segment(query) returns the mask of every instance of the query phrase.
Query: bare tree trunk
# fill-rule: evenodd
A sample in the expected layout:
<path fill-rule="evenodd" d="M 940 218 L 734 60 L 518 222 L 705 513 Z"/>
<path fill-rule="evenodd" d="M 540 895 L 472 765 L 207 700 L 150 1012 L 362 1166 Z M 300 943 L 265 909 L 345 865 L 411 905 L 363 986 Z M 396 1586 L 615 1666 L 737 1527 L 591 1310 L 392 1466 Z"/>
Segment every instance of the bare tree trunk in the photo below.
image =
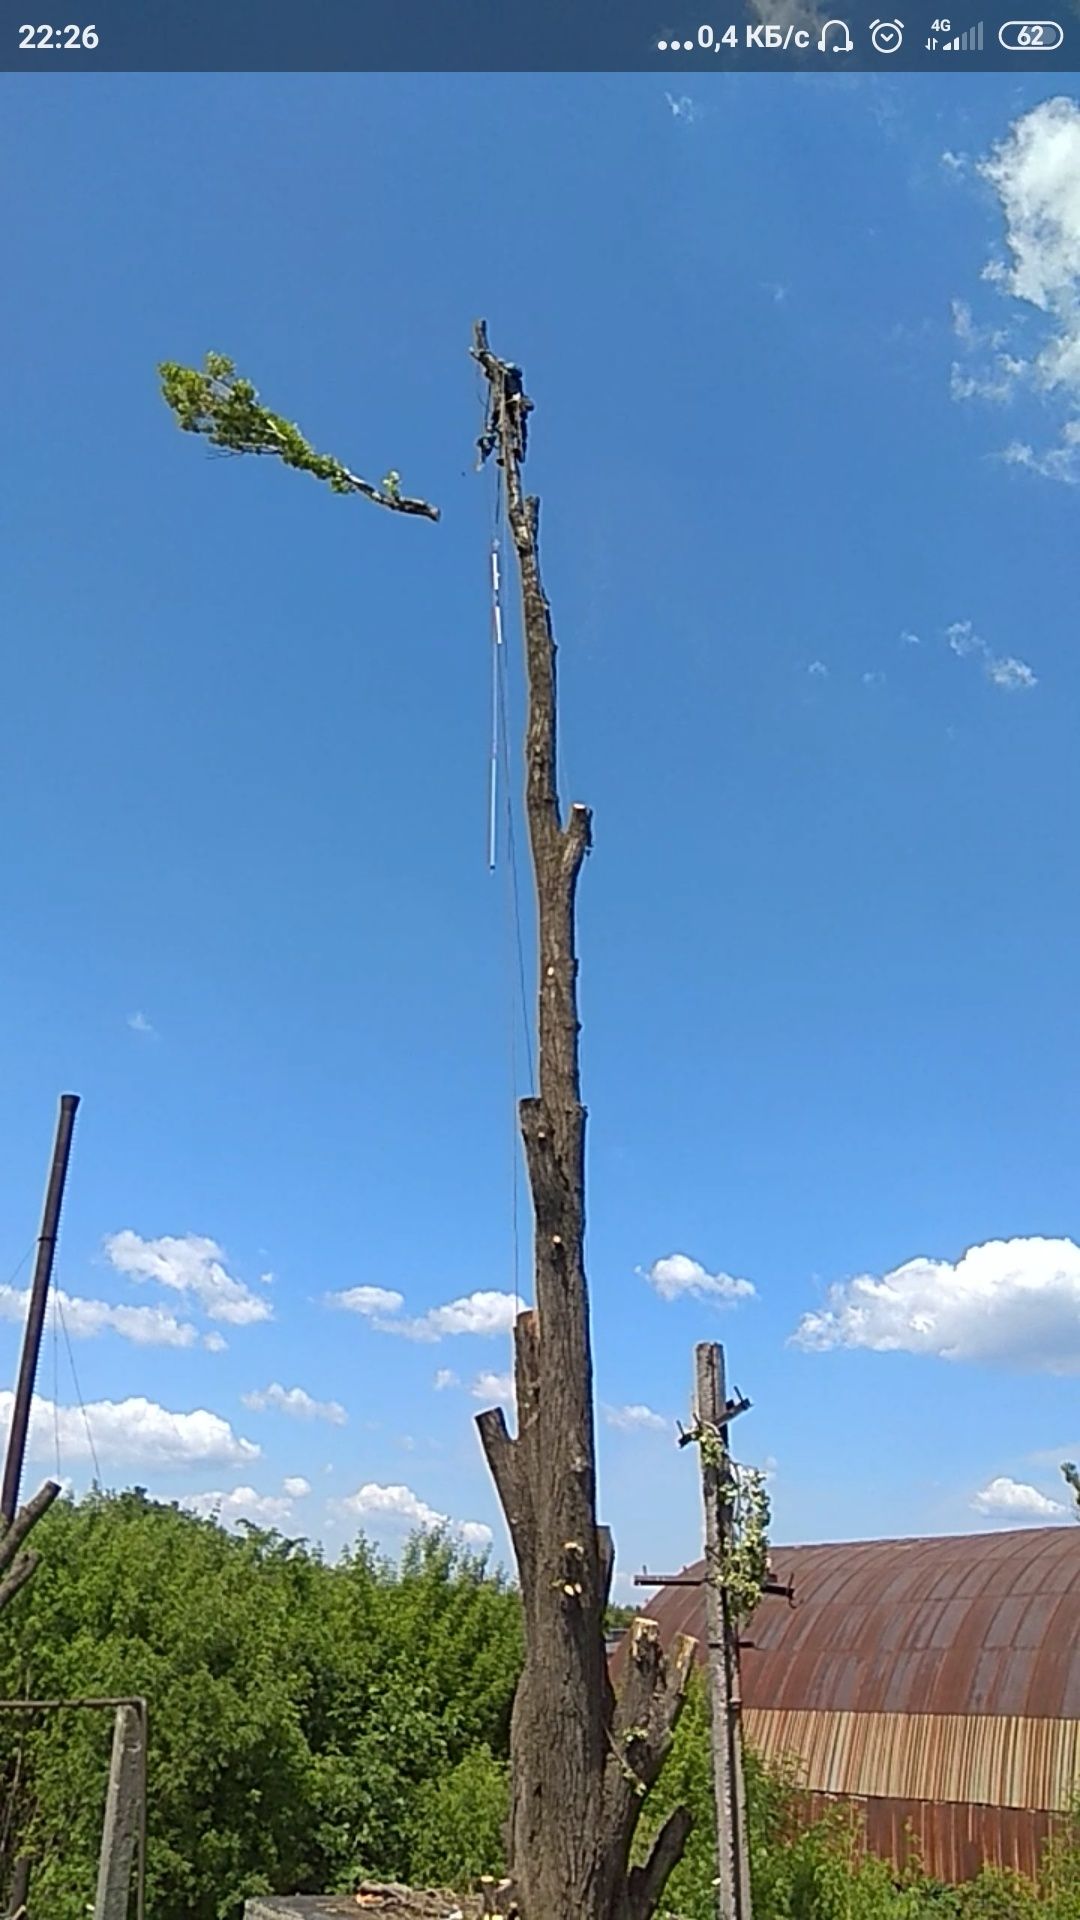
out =
<path fill-rule="evenodd" d="M 525 1659 L 512 1719 L 510 1865 L 522 1920 L 647 1920 L 684 1845 L 690 1819 L 680 1808 L 665 1826 L 646 1865 L 630 1870 L 628 1860 L 642 1794 L 655 1778 L 670 1744 L 692 1660 L 693 1641 L 681 1639 L 668 1663 L 653 1622 L 638 1620 L 632 1630 L 623 1694 L 616 1703 L 608 1677 L 603 1628 L 614 1558 L 610 1533 L 597 1525 L 592 1371 L 587 1283 L 584 1266 L 584 1110 L 580 1096 L 574 897 L 581 866 L 592 839 L 589 809 L 574 804 L 564 826 L 557 792 L 555 643 L 538 561 L 539 502 L 522 494 L 521 474 L 530 406 L 519 369 L 495 357 L 478 322 L 473 352 L 489 384 L 489 411 L 480 454 L 494 453 L 503 470 L 507 513 L 520 575 L 528 688 L 526 800 L 538 920 L 538 1092 L 520 1103 L 520 1120 L 534 1208 L 535 1307 L 521 1314 L 514 1329 L 518 1432 L 512 1439 L 500 1409 L 479 1416 L 479 1432 L 513 1540 L 525 1612 Z"/>

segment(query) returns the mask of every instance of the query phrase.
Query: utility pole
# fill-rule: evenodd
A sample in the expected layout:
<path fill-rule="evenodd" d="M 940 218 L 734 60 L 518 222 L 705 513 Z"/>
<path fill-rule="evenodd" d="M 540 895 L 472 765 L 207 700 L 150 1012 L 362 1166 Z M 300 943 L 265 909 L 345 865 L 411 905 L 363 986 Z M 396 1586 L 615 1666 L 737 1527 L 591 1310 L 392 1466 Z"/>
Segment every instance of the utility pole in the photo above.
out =
<path fill-rule="evenodd" d="M 714 1343 L 700 1343 L 695 1350 L 695 1377 L 691 1427 L 680 1431 L 679 1447 L 699 1443 L 705 1528 L 705 1574 L 642 1572 L 634 1577 L 634 1585 L 652 1588 L 704 1587 L 712 1765 L 716 1810 L 718 1873 L 716 1880 L 718 1920 L 751 1920 L 751 1895 L 742 1740 L 740 1650 L 754 1643 L 740 1639 L 741 1622 L 725 1577 L 733 1543 L 734 1521 L 731 1504 L 732 1471 L 728 1443 L 729 1424 L 752 1405 L 746 1396 L 727 1397 L 723 1346 Z M 762 1597 L 784 1597 L 793 1604 L 793 1585 L 774 1578 L 767 1564 L 757 1589 Z"/>
<path fill-rule="evenodd" d="M 720 1344 L 700 1343 L 695 1350 L 695 1425 L 699 1438 L 705 1530 L 705 1596 L 713 1769 L 717 1822 L 718 1873 L 717 1902 L 718 1920 L 752 1920 L 742 1743 L 739 1635 L 723 1574 L 732 1531 L 728 1421 L 743 1405 L 729 1409 L 726 1392 L 724 1354 Z"/>
<path fill-rule="evenodd" d="M 10 1528 L 17 1511 L 31 1407 L 56 1246 L 62 1201 L 68 1168 L 75 1116 L 80 1096 L 66 1093 L 61 1100 L 27 1315 L 0 1498 L 0 1521 Z"/>

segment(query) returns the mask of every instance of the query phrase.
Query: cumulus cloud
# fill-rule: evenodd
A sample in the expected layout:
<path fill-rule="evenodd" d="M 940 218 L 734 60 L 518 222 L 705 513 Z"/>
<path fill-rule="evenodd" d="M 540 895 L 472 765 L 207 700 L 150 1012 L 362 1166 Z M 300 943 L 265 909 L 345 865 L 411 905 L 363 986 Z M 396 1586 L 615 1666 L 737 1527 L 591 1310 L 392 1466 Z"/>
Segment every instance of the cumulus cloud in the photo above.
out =
<path fill-rule="evenodd" d="M 972 1497 L 971 1507 L 981 1515 L 1018 1521 L 1058 1519 L 1068 1512 L 1063 1504 L 1050 1498 L 1030 1484 L 1019 1482 L 1006 1476 L 1000 1476 L 993 1479 Z"/>
<path fill-rule="evenodd" d="M 291 1500 L 304 1498 L 311 1493 L 311 1484 L 302 1476 L 286 1476 L 282 1484 L 284 1494 Z"/>
<path fill-rule="evenodd" d="M 482 1549 L 490 1546 L 493 1539 L 492 1529 L 485 1523 L 474 1521 L 467 1521 L 460 1524 L 457 1530 L 464 1544 L 471 1547 Z"/>
<path fill-rule="evenodd" d="M 300 1386 L 287 1388 L 277 1382 L 272 1382 L 267 1388 L 246 1393 L 241 1396 L 244 1405 L 254 1411 L 276 1410 L 296 1418 L 307 1420 L 322 1420 L 335 1425 L 344 1425 L 347 1419 L 345 1409 L 335 1401 L 319 1402 Z"/>
<path fill-rule="evenodd" d="M 1032 1237 L 992 1241 L 968 1249 L 956 1263 L 920 1256 L 880 1277 L 864 1274 L 829 1288 L 823 1308 L 805 1314 L 792 1337 L 794 1344 L 813 1352 L 841 1348 L 934 1355 L 948 1360 L 1013 1366 L 1017 1370 L 1062 1375 L 1080 1374 L 1080 1248 L 1072 1240 Z"/>
<path fill-rule="evenodd" d="M 203 1408 L 187 1413 L 173 1412 L 143 1397 L 133 1397 L 120 1402 L 98 1401 L 84 1407 L 56 1406 L 50 1399 L 35 1398 L 32 1404 L 29 1438 L 30 1451 L 38 1458 L 54 1457 L 58 1438 L 61 1458 L 141 1469 L 168 1469 L 191 1463 L 243 1465 L 259 1457 L 260 1447 L 236 1434 L 227 1420 Z M 7 1434 L 15 1395 L 7 1391 L 0 1393 L 0 1432 Z"/>
<path fill-rule="evenodd" d="M 136 1282 L 151 1280 L 168 1289 L 190 1296 L 211 1319 L 238 1326 L 271 1319 L 273 1310 L 269 1302 L 255 1294 L 249 1286 L 227 1271 L 223 1249 L 210 1238 L 192 1234 L 146 1239 L 129 1229 L 109 1236 L 104 1243 L 107 1256 L 114 1268 Z"/>
<path fill-rule="evenodd" d="M 152 1024 L 140 1010 L 128 1015 L 127 1024 L 132 1031 L 145 1035 L 150 1036 L 156 1035 L 156 1030 Z"/>
<path fill-rule="evenodd" d="M 490 1544 L 492 1537 L 491 1529 L 484 1523 L 473 1521 L 455 1523 L 423 1501 L 406 1485 L 382 1485 L 368 1482 L 341 1502 L 345 1510 L 361 1519 L 414 1529 L 434 1530 L 449 1527 L 467 1544 L 482 1546 Z"/>
<path fill-rule="evenodd" d="M 452 1370 L 447 1368 L 437 1369 L 434 1379 L 434 1386 L 437 1392 L 458 1386 L 459 1382 L 458 1375 Z"/>
<path fill-rule="evenodd" d="M 234 1525 L 243 1519 L 268 1528 L 278 1526 L 290 1517 L 293 1500 L 287 1495 L 262 1495 L 249 1486 L 241 1486 L 227 1492 L 217 1491 L 191 1494 L 183 1497 L 179 1504 L 202 1517 L 215 1519 L 224 1525 Z"/>
<path fill-rule="evenodd" d="M 699 1262 L 682 1253 L 673 1253 L 654 1261 L 648 1269 L 639 1270 L 662 1299 L 669 1301 L 683 1297 L 707 1299 L 731 1305 L 739 1300 L 754 1297 L 756 1289 L 749 1280 L 733 1277 L 723 1272 L 711 1273 Z"/>
<path fill-rule="evenodd" d="M 980 330 L 968 318 L 969 346 L 983 352 L 984 368 L 966 376 L 953 369 L 956 398 L 1008 399 L 1023 385 L 1034 395 L 1059 403 L 1061 426 L 1057 442 L 1041 448 L 1016 439 L 1006 451 L 1007 460 L 1044 476 L 1073 484 L 1080 480 L 1080 191 L 1080 109 L 1075 101 L 1059 95 L 1022 114 L 977 170 L 997 196 L 1004 232 L 1004 254 L 989 262 L 983 277 L 1015 305 L 1013 332 L 1022 351 L 1004 352 L 1005 332 Z"/>
<path fill-rule="evenodd" d="M 950 650 L 959 658 L 975 658 L 988 680 L 1006 692 L 1029 689 L 1037 685 L 1036 675 L 1027 663 L 1013 656 L 998 655 L 981 636 L 976 633 L 970 620 L 953 622 L 946 630 L 945 636 Z"/>
<path fill-rule="evenodd" d="M 823 678 L 828 677 L 829 670 L 826 664 L 819 659 L 814 659 L 808 666 L 806 671 L 810 677 L 819 678 Z"/>
<path fill-rule="evenodd" d="M 672 1423 L 642 1403 L 620 1406 L 604 1406 L 603 1411 L 607 1424 L 624 1431 L 641 1431 L 664 1432 L 670 1431 Z"/>
<path fill-rule="evenodd" d="M 480 1371 L 473 1381 L 470 1390 L 473 1398 L 486 1403 L 513 1407 L 516 1402 L 515 1380 L 511 1372 L 489 1371 Z"/>
<path fill-rule="evenodd" d="M 194 1345 L 199 1337 L 193 1325 L 178 1320 L 165 1309 L 155 1306 L 114 1305 L 100 1300 L 73 1296 L 60 1289 L 55 1289 L 52 1296 L 59 1309 L 64 1327 L 74 1338 L 91 1338 L 110 1330 L 137 1345 L 186 1348 Z M 28 1309 L 30 1292 L 4 1284 L 0 1289 L 0 1319 L 23 1323 Z"/>
<path fill-rule="evenodd" d="M 404 1299 L 401 1294 L 378 1288 L 360 1287 L 327 1296 L 327 1304 L 366 1316 L 378 1331 L 397 1335 L 419 1342 L 438 1342 L 444 1338 L 466 1334 L 484 1337 L 507 1333 L 512 1327 L 521 1305 L 514 1295 L 497 1291 L 481 1290 L 434 1308 L 419 1316 L 403 1316 Z"/>
<path fill-rule="evenodd" d="M 326 1295 L 327 1304 L 368 1318 L 376 1318 L 398 1313 L 404 1305 L 404 1296 L 396 1291 L 375 1286 L 358 1286 Z"/>

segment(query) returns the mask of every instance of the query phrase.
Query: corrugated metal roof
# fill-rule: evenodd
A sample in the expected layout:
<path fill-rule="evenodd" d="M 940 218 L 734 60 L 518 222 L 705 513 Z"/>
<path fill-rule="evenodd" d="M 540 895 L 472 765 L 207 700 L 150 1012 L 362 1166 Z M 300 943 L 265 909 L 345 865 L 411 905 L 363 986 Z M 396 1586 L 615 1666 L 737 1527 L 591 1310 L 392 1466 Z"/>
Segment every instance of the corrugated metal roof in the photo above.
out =
<path fill-rule="evenodd" d="M 902 1866 L 912 1859 L 911 1835 L 915 1836 L 919 1858 L 926 1872 L 939 1879 L 953 1883 L 976 1876 L 984 1862 L 1015 1869 L 1034 1878 L 1039 1869 L 1047 1841 L 1065 1826 L 1060 1816 L 1005 1808 L 913 1801 L 865 1799 L 852 1802 L 861 1820 L 866 1849 Z M 808 1816 L 815 1818 L 837 1803 L 834 1796 L 806 1795 Z"/>
<path fill-rule="evenodd" d="M 748 1740 L 765 1758 L 796 1757 L 806 1789 L 833 1795 L 976 1804 L 1044 1811 L 1067 1811 L 1080 1773 L 1080 1722 L 990 1716 L 893 1713 L 868 1714 L 837 1711 L 773 1710 L 758 1707 L 743 1713 Z"/>
<path fill-rule="evenodd" d="M 795 1583 L 795 1608 L 776 1598 L 764 1601 L 747 1633 L 756 1645 L 743 1654 L 744 1707 L 793 1712 L 815 1709 L 868 1714 L 990 1715 L 1033 1719 L 1080 1719 L 1080 1527 L 1067 1526 L 937 1538 L 778 1548 L 772 1554 L 776 1576 Z M 641 1609 L 659 1621 L 665 1642 L 681 1631 L 696 1635 L 702 1650 L 705 1638 L 702 1589 L 681 1587 L 664 1589 Z M 687 1571 L 701 1577 L 701 1563 Z"/>

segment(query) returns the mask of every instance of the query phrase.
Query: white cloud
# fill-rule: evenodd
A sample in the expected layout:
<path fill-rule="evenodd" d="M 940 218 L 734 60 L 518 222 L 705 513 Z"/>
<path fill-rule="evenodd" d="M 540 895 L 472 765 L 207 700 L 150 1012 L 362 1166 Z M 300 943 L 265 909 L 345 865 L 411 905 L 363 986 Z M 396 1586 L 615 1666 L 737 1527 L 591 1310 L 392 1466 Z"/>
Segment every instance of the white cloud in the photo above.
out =
<path fill-rule="evenodd" d="M 522 1306 L 513 1294 L 483 1289 L 431 1310 L 419 1319 L 408 1323 L 409 1338 L 434 1339 L 465 1334 L 488 1337 L 509 1333 Z"/>
<path fill-rule="evenodd" d="M 192 1296 L 211 1319 L 242 1326 L 272 1318 L 272 1306 L 226 1270 L 222 1248 L 211 1239 L 193 1234 L 146 1239 L 129 1229 L 107 1237 L 105 1251 L 113 1267 L 135 1281 L 153 1280 L 163 1287 Z"/>
<path fill-rule="evenodd" d="M 1036 676 L 1028 664 L 1015 657 L 997 655 L 985 640 L 974 631 L 972 621 L 953 622 L 946 630 L 945 637 L 950 648 L 959 658 L 972 657 L 978 660 L 986 677 L 995 685 L 1007 691 L 1030 689 L 1038 684 Z"/>
<path fill-rule="evenodd" d="M 236 1435 L 227 1420 L 203 1408 L 187 1413 L 174 1412 L 139 1396 L 119 1402 L 98 1401 L 83 1407 L 57 1406 L 46 1398 L 33 1399 L 29 1437 L 30 1447 L 36 1458 L 54 1457 L 58 1438 L 62 1459 L 94 1462 L 134 1469 L 167 1469 L 190 1463 L 244 1464 L 259 1457 L 260 1447 Z M 0 1431 L 8 1431 L 14 1395 L 7 1391 L 0 1393 Z"/>
<path fill-rule="evenodd" d="M 127 1024 L 132 1031 L 149 1036 L 156 1036 L 156 1030 L 152 1024 L 140 1010 L 128 1015 Z"/>
<path fill-rule="evenodd" d="M 489 1544 L 492 1538 L 491 1529 L 483 1523 L 472 1521 L 455 1523 L 423 1501 L 408 1486 L 367 1483 L 340 1502 L 341 1508 L 363 1520 L 380 1521 L 387 1525 L 432 1530 L 449 1527 L 467 1544 L 483 1546 Z"/>
<path fill-rule="evenodd" d="M 507 1407 L 513 1407 L 516 1402 L 515 1381 L 511 1372 L 482 1371 L 475 1378 L 470 1389 L 471 1394 L 474 1399 L 490 1404 L 500 1404 Z"/>
<path fill-rule="evenodd" d="M 435 1529 L 445 1524 L 446 1516 L 433 1509 L 406 1486 L 367 1483 L 341 1502 L 347 1510 L 361 1518 L 378 1518 L 401 1522 L 411 1526 Z"/>
<path fill-rule="evenodd" d="M 434 1386 L 437 1391 L 441 1391 L 459 1386 L 458 1376 L 453 1370 L 446 1368 L 438 1369 L 434 1377 Z"/>
<path fill-rule="evenodd" d="M 468 1335 L 487 1337 L 507 1333 L 512 1328 L 521 1304 L 514 1295 L 497 1291 L 481 1290 L 430 1310 L 419 1316 L 402 1316 L 403 1295 L 379 1288 L 360 1287 L 326 1296 L 328 1304 L 361 1314 L 370 1319 L 377 1331 L 398 1335 L 418 1342 L 437 1342 L 446 1337 Z"/>
<path fill-rule="evenodd" d="M 993 355 L 988 371 L 953 383 L 957 397 L 1008 398 L 1021 383 L 1060 402 L 1065 422 L 1057 444 L 1040 450 L 1017 440 L 1006 452 L 1006 460 L 1040 474 L 1073 484 L 1080 480 L 1080 449 L 1075 432 L 1080 395 L 1080 109 L 1075 101 L 1058 95 L 1019 117 L 977 171 L 997 195 L 1004 231 L 1005 257 L 990 261 L 982 278 L 1018 304 L 1017 325 L 1024 354 L 1001 353 L 1002 334 L 985 335 L 972 325 L 975 345 L 987 345 Z M 1038 337 L 1029 345 L 1026 332 L 1034 321 Z"/>
<path fill-rule="evenodd" d="M 755 1296 L 755 1288 L 750 1281 L 722 1273 L 711 1274 L 697 1261 L 681 1253 L 673 1253 L 655 1261 L 642 1275 L 655 1289 L 662 1299 L 670 1301 L 680 1297 L 707 1298 L 728 1304 Z"/>
<path fill-rule="evenodd" d="M 1021 1520 L 1058 1518 L 1068 1511 L 1062 1503 L 1052 1500 L 1032 1485 L 1018 1482 L 1006 1476 L 1000 1476 L 993 1479 L 972 1498 L 971 1505 L 974 1510 L 984 1516 Z"/>
<path fill-rule="evenodd" d="M 369 1318 L 397 1314 L 404 1305 L 404 1296 L 396 1291 L 375 1286 L 357 1286 L 343 1291 L 330 1293 L 326 1296 L 327 1304 Z"/>
<path fill-rule="evenodd" d="M 862 673 L 862 683 L 867 686 L 884 685 L 886 677 L 884 673 L 878 670 L 870 670 Z"/>
<path fill-rule="evenodd" d="M 827 665 L 819 659 L 815 659 L 807 666 L 807 674 L 811 677 L 823 678 L 828 676 L 829 671 Z"/>
<path fill-rule="evenodd" d="M 201 1344 L 205 1350 L 213 1352 L 221 1352 L 226 1350 L 228 1344 L 223 1335 L 216 1331 L 210 1331 L 203 1336 Z"/>
<path fill-rule="evenodd" d="M 900 637 L 901 643 L 912 646 L 917 646 L 921 645 L 921 640 L 919 636 L 908 630 L 902 630 Z"/>
<path fill-rule="evenodd" d="M 672 1423 L 643 1404 L 630 1404 L 622 1406 L 605 1406 L 603 1410 L 605 1419 L 610 1426 L 625 1431 L 642 1431 L 667 1432 L 671 1430 Z"/>
<path fill-rule="evenodd" d="M 163 1308 L 115 1305 L 94 1299 L 72 1296 L 57 1288 L 52 1297 L 58 1305 L 63 1325 L 73 1338 L 91 1338 L 109 1330 L 138 1345 L 186 1348 L 196 1344 L 198 1336 L 195 1326 L 178 1320 Z M 0 1318 L 21 1323 L 26 1319 L 30 1293 L 4 1284 L 0 1289 Z"/>
<path fill-rule="evenodd" d="M 214 1518 L 226 1525 L 245 1519 L 261 1526 L 276 1527 L 289 1518 L 292 1510 L 292 1499 L 287 1495 L 261 1495 L 249 1486 L 241 1486 L 228 1492 L 216 1491 L 186 1495 L 179 1501 L 180 1505 L 205 1518 Z"/>
<path fill-rule="evenodd" d="M 824 1308 L 804 1315 L 792 1337 L 794 1344 L 813 1352 L 839 1348 L 932 1355 L 949 1360 L 1008 1365 L 1018 1370 L 1063 1375 L 1080 1374 L 1080 1246 L 1070 1240 L 1034 1237 L 988 1242 L 968 1249 L 956 1263 L 919 1257 L 879 1277 L 864 1274 L 829 1288 Z"/>
<path fill-rule="evenodd" d="M 955 174 L 960 173 L 966 173 L 970 168 L 970 158 L 965 153 L 946 149 L 940 156 L 940 164 L 947 171 Z"/>
<path fill-rule="evenodd" d="M 286 1476 L 282 1484 L 284 1494 L 292 1500 L 304 1498 L 311 1493 L 311 1484 L 302 1476 Z"/>
<path fill-rule="evenodd" d="M 320 1402 L 299 1386 L 287 1388 L 277 1382 L 272 1382 L 267 1388 L 246 1393 L 241 1396 L 244 1405 L 254 1411 L 276 1410 L 296 1418 L 307 1420 L 319 1419 L 335 1425 L 344 1425 L 347 1419 L 346 1411 L 337 1401 Z"/>

